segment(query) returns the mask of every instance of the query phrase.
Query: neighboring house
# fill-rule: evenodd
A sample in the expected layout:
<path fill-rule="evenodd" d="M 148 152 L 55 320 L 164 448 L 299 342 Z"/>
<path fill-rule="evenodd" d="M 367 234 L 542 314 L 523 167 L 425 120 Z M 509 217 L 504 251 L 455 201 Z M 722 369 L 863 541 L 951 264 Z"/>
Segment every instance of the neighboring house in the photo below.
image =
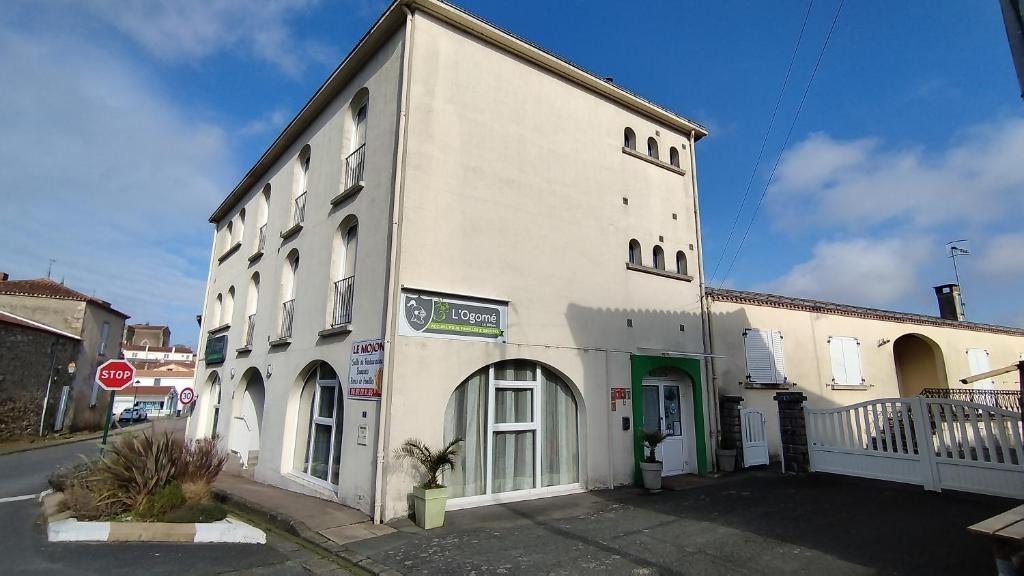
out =
<path fill-rule="evenodd" d="M 133 362 L 136 368 L 136 378 L 131 388 L 140 393 L 139 401 L 133 401 L 130 394 L 118 394 L 115 402 L 122 405 L 127 402 L 128 406 L 149 402 L 143 406 L 152 414 L 164 415 L 173 413 L 179 407 L 176 400 L 181 391 L 186 388 L 194 388 L 194 368 L 172 364 L 156 367 L 143 368 Z M 149 396 L 157 395 L 164 399 L 167 395 L 170 390 L 172 399 L 169 403 L 154 399 L 141 400 L 141 394 Z M 162 394 L 155 392 L 153 388 L 159 388 L 163 390 Z"/>
<path fill-rule="evenodd" d="M 181 345 L 171 346 L 155 346 L 126 343 L 122 343 L 122 349 L 123 357 L 133 362 L 138 361 L 193 361 L 195 356 L 194 351 L 189 347 Z"/>
<path fill-rule="evenodd" d="M 124 343 L 139 346 L 164 347 L 170 345 L 170 330 L 168 326 L 160 325 L 152 325 L 146 323 L 129 325 L 125 328 Z"/>
<path fill-rule="evenodd" d="M 73 363 L 78 356 L 82 338 L 14 314 L 0 310 L 0 441 L 31 435 L 39 435 L 41 421 L 43 434 L 61 429 L 72 378 L 68 370 L 77 368 Z"/>
<path fill-rule="evenodd" d="M 967 322 L 958 319 L 959 303 L 948 304 L 948 295 L 957 291 L 949 285 L 936 288 L 943 318 L 746 291 L 708 288 L 713 379 L 719 394 L 743 396 L 743 406 L 764 411 L 769 450 L 773 458 L 778 458 L 781 449 L 777 407 L 772 397 L 780 390 L 800 391 L 808 397 L 807 406 L 824 408 L 848 405 L 872 399 L 907 397 L 919 394 L 925 389 L 975 389 L 982 398 L 985 390 L 1020 390 L 1017 371 L 969 385 L 959 383 L 964 378 L 1018 362 L 1024 352 L 1024 329 Z"/>
<path fill-rule="evenodd" d="M 69 334 L 81 339 L 76 359 L 76 369 L 71 386 L 65 419 L 65 428 L 71 431 L 99 429 L 103 424 L 110 396 L 95 383 L 96 368 L 106 360 L 120 357 L 120 338 L 123 333 L 124 323 L 129 316 L 113 308 L 109 302 L 78 292 L 50 279 L 0 281 L 0 309 Z"/>
<path fill-rule="evenodd" d="M 390 7 L 209 218 L 215 226 L 201 328 L 198 405 L 189 427 L 190 437 L 217 435 L 253 469 L 256 480 L 342 502 L 385 520 L 408 515 L 408 493 L 420 477 L 391 455 L 409 437 L 437 446 L 458 435 L 464 438 L 456 471 L 447 478 L 452 509 L 633 483 L 637 474 L 642 429 L 667 428 L 673 435 L 660 448 L 668 474 L 711 470 L 710 432 L 716 428 L 705 373 L 695 143 L 707 134 L 704 128 L 448 4 L 431 0 L 401 0 Z"/>
<path fill-rule="evenodd" d="M 128 386 L 117 394 L 115 398 L 114 414 L 119 415 L 123 409 L 134 407 L 140 407 L 146 410 L 149 417 L 174 414 L 178 408 L 177 397 L 179 391 L 172 385 L 154 385 L 141 384 Z"/>

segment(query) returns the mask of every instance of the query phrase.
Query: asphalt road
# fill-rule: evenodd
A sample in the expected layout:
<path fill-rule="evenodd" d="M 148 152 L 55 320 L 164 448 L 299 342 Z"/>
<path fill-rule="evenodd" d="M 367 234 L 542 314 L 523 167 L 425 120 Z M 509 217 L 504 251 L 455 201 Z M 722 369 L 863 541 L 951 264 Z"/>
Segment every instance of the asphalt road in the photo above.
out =
<path fill-rule="evenodd" d="M 37 500 L 3 501 L 8 498 L 38 493 L 47 488 L 46 477 L 59 464 L 72 464 L 80 459 L 79 455 L 97 454 L 99 449 L 95 440 L 29 451 L 0 457 L 0 575 L 60 574 L 64 576 L 101 574 L 106 575 L 131 574 L 163 575 L 252 574 L 295 575 L 308 573 L 299 563 L 279 549 L 283 547 L 271 537 L 273 545 L 217 544 L 160 544 L 48 543 L 40 518 L 40 508 Z"/>

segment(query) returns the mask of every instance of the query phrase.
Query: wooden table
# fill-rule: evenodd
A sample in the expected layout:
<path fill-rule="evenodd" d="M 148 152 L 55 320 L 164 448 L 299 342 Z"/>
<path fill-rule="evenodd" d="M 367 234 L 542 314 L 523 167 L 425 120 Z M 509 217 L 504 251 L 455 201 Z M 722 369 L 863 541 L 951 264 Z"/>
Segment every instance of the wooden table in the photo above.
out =
<path fill-rule="evenodd" d="M 1012 561 L 1012 556 L 1024 549 L 1024 505 L 1022 505 L 968 527 L 968 531 L 988 538 L 993 545 L 998 576 L 1012 576 L 1016 574 Z"/>

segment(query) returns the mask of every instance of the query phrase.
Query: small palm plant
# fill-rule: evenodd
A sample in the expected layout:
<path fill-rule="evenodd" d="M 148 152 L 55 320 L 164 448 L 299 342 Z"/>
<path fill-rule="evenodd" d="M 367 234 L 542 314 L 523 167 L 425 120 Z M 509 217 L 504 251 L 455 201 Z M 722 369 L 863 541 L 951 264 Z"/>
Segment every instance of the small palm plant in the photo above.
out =
<path fill-rule="evenodd" d="M 455 458 L 458 453 L 458 444 L 462 442 L 462 438 L 456 437 L 439 450 L 434 450 L 418 439 L 407 439 L 402 446 L 395 451 L 397 457 L 403 460 L 407 459 L 417 462 L 423 469 L 427 476 L 426 481 L 422 484 L 422 488 L 427 489 L 442 488 L 441 475 L 447 470 L 455 469 Z"/>
<path fill-rule="evenodd" d="M 644 431 L 643 435 L 645 444 L 648 448 L 647 454 L 644 460 L 647 463 L 657 463 L 661 462 L 657 459 L 656 452 L 657 446 L 667 438 L 667 434 L 659 429 L 652 431 Z"/>

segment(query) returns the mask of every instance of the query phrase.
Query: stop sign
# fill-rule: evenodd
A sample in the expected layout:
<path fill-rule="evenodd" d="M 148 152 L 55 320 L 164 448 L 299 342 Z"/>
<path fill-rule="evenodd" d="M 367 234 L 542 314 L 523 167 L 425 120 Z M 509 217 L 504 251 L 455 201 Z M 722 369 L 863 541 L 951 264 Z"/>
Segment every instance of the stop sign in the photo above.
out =
<path fill-rule="evenodd" d="M 97 369 L 96 377 L 96 381 L 103 389 L 108 390 L 115 391 L 123 389 L 133 382 L 135 373 L 134 367 L 128 362 L 124 360 L 113 359 L 105 362 Z"/>

